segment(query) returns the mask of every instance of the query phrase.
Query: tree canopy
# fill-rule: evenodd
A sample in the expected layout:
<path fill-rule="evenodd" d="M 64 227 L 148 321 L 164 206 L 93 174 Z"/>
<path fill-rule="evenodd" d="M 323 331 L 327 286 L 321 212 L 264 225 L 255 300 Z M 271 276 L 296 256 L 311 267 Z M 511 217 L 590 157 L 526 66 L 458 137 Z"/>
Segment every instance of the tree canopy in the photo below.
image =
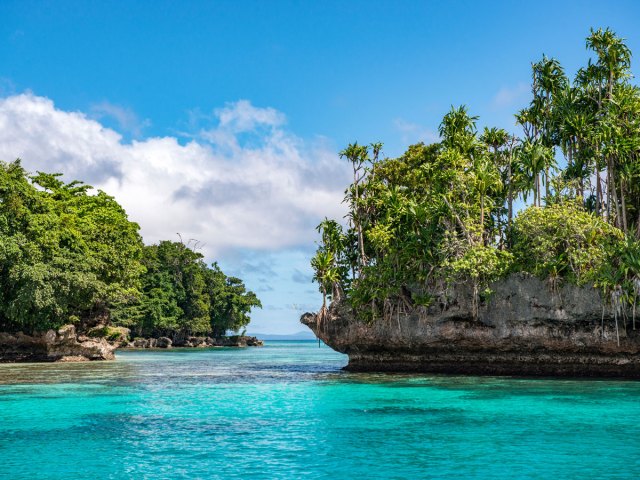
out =
<path fill-rule="evenodd" d="M 353 183 L 347 188 L 345 201 L 350 209 L 344 223 L 326 218 L 318 227 L 322 239 L 312 263 L 324 299 L 346 297 L 365 319 L 389 315 L 394 309 L 429 303 L 442 296 L 452 282 L 467 282 L 474 286 L 474 297 L 479 297 L 491 282 L 510 272 L 527 272 L 556 281 L 591 283 L 607 289 L 619 283 L 631 292 L 633 279 L 640 279 L 640 265 L 627 260 L 631 251 L 640 251 L 640 90 L 631 81 L 631 54 L 622 39 L 610 30 L 592 29 L 585 45 L 593 56 L 571 81 L 558 60 L 544 56 L 532 65 L 531 102 L 514 116 L 521 131 L 520 135 L 497 128 L 477 129 L 478 117 L 472 115 L 466 106 L 452 107 L 439 126 L 440 142 L 412 145 L 400 158 L 381 158 L 381 144 L 347 146 L 340 155 L 353 165 Z M 514 204 L 525 204 L 516 215 Z"/>
<path fill-rule="evenodd" d="M 248 324 L 251 309 L 261 305 L 254 293 L 247 290 L 240 279 L 226 276 L 215 263 L 210 268 L 204 263 L 202 255 L 180 242 L 163 241 L 157 245 L 145 246 L 139 234 L 139 225 L 129 220 L 125 211 L 112 197 L 101 191 L 92 194 L 92 187 L 78 181 L 63 183 L 60 174 L 28 174 L 18 160 L 11 163 L 0 163 L 0 331 L 41 331 L 68 323 L 77 323 L 81 326 L 110 323 L 132 327 L 138 335 L 223 334 L 228 330 L 236 331 Z"/>

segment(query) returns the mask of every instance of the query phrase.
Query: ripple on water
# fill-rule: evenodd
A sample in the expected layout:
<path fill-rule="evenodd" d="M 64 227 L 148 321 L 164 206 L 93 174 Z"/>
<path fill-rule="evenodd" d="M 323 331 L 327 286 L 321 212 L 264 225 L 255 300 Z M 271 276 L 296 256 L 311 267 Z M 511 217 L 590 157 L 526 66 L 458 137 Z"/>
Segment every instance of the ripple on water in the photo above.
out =
<path fill-rule="evenodd" d="M 120 353 L 115 363 L 0 365 L 0 449 L 4 468 L 14 479 L 155 478 L 271 479 L 278 478 L 403 478 L 640 478 L 637 421 L 640 415 L 640 382 L 545 380 L 427 375 L 354 374 L 341 371 L 347 358 L 315 343 L 277 342 L 260 349 L 226 349 Z"/>

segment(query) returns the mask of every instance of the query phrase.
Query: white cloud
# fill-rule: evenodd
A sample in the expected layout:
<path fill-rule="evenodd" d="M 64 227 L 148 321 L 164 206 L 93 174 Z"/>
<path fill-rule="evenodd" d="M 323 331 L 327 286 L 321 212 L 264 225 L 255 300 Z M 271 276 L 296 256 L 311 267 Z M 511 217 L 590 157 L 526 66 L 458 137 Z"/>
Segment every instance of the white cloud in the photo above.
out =
<path fill-rule="evenodd" d="M 126 209 L 131 219 L 140 224 L 145 241 L 154 242 L 163 239 L 175 239 L 178 231 L 184 239 L 194 238 L 204 243 L 206 256 L 216 256 L 230 249 L 275 250 L 312 243 L 315 238 L 315 225 L 325 216 L 341 218 L 344 212 L 340 203 L 349 178 L 347 167 L 334 152 L 320 141 L 308 144 L 284 129 L 286 117 L 275 109 L 256 107 L 244 100 L 229 104 L 214 112 L 217 122 L 215 128 L 205 129 L 185 145 L 170 136 L 123 142 L 121 135 L 81 112 L 69 112 L 57 109 L 51 100 L 27 93 L 0 99 L 0 159 L 7 161 L 20 157 L 28 170 L 57 171 L 65 173 L 67 179 L 81 179 L 113 195 Z"/>
<path fill-rule="evenodd" d="M 502 109 L 510 107 L 518 102 L 523 103 L 525 102 L 530 91 L 530 86 L 525 83 L 520 83 L 513 87 L 502 87 L 493 98 L 491 104 L 494 109 Z"/>
<path fill-rule="evenodd" d="M 241 132 L 253 130 L 256 126 L 261 125 L 271 127 L 281 127 L 286 121 L 286 117 L 280 112 L 272 108 L 262 108 L 254 107 L 248 100 L 240 100 L 240 101 L 229 103 L 223 108 L 215 109 L 215 115 L 219 118 L 220 128 L 227 129 L 237 132 Z"/>

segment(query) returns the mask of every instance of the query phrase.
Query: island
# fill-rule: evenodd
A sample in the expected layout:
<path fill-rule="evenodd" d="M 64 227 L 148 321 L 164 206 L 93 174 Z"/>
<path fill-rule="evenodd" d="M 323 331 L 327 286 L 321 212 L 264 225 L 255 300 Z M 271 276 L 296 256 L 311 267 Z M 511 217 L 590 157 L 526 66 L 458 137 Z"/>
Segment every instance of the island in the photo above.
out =
<path fill-rule="evenodd" d="M 593 58 L 570 79 L 558 60 L 544 56 L 532 65 L 531 102 L 514 116 L 522 132 L 521 136 L 493 127 L 477 128 L 478 118 L 470 114 L 467 106 L 453 107 L 440 122 L 438 143 L 412 145 L 400 158 L 383 158 L 381 142 L 368 145 L 350 144 L 339 154 L 353 166 L 353 182 L 346 190 L 347 224 L 326 218 L 317 228 L 322 239 L 311 263 L 323 300 L 320 312 L 304 314 L 301 319 L 324 343 L 349 356 L 348 370 L 513 375 L 627 377 L 640 378 L 640 342 L 636 322 L 636 307 L 640 292 L 640 90 L 631 81 L 631 53 L 624 40 L 608 29 L 592 29 L 585 42 Z"/>
<path fill-rule="evenodd" d="M 210 265 L 204 263 L 200 241 L 164 241 L 151 245 L 144 245 L 137 223 L 130 221 L 124 209 L 109 195 L 79 181 L 65 183 L 59 174 L 25 172 L 19 159 L 10 163 L 0 162 L 0 362 L 112 360 L 116 348 L 152 348 L 261 345 L 261 341 L 244 335 L 244 327 L 249 323 L 251 309 L 262 306 L 256 295 L 247 289 L 240 278 L 226 275 L 215 262 Z"/>

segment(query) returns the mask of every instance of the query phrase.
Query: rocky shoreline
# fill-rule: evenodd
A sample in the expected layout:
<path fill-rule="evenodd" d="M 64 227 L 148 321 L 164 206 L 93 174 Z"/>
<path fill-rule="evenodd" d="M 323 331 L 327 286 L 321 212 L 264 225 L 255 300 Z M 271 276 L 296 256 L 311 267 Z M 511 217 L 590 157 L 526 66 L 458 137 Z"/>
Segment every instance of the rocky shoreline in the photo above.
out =
<path fill-rule="evenodd" d="M 109 343 L 105 338 L 94 338 L 83 335 L 77 335 L 75 327 L 71 325 L 65 325 L 56 331 L 51 329 L 44 333 L 35 335 L 0 333 L 0 362 L 44 362 L 67 361 L 113 360 L 115 357 L 114 352 L 118 346 Z"/>
<path fill-rule="evenodd" d="M 129 342 L 129 330 L 121 327 L 116 328 L 100 326 L 92 328 L 86 334 L 78 334 L 73 325 L 66 325 L 57 330 L 49 330 L 41 334 L 29 335 L 22 333 L 0 333 L 0 363 L 33 362 L 74 362 L 104 360 L 114 360 L 116 349 L 160 349 L 183 348 L 240 347 L 263 346 L 263 342 L 257 338 L 239 335 L 219 338 L 203 337 L 188 337 L 173 339 L 167 337 L 151 338 L 135 338 Z"/>
<path fill-rule="evenodd" d="M 209 337 L 198 337 L 191 336 L 180 339 L 172 339 L 168 337 L 150 338 L 136 338 L 132 341 L 121 344 L 118 348 L 125 349 L 144 349 L 155 348 L 159 349 L 176 348 L 197 348 L 220 347 L 256 347 L 263 346 L 264 342 L 255 337 L 245 336 L 232 336 L 215 338 Z"/>
<path fill-rule="evenodd" d="M 480 304 L 475 316 L 471 286 L 460 283 L 444 293 L 429 307 L 418 306 L 397 310 L 391 317 L 366 323 L 356 318 L 348 305 L 334 301 L 326 315 L 305 313 L 300 320 L 329 346 L 349 356 L 348 371 L 414 372 L 489 375 L 640 378 L 640 330 L 632 331 L 631 320 L 619 323 L 617 331 L 610 307 L 604 307 L 600 292 L 592 287 L 564 286 L 553 285 L 526 274 L 515 274 L 490 286 L 493 292 L 488 300 Z"/>

